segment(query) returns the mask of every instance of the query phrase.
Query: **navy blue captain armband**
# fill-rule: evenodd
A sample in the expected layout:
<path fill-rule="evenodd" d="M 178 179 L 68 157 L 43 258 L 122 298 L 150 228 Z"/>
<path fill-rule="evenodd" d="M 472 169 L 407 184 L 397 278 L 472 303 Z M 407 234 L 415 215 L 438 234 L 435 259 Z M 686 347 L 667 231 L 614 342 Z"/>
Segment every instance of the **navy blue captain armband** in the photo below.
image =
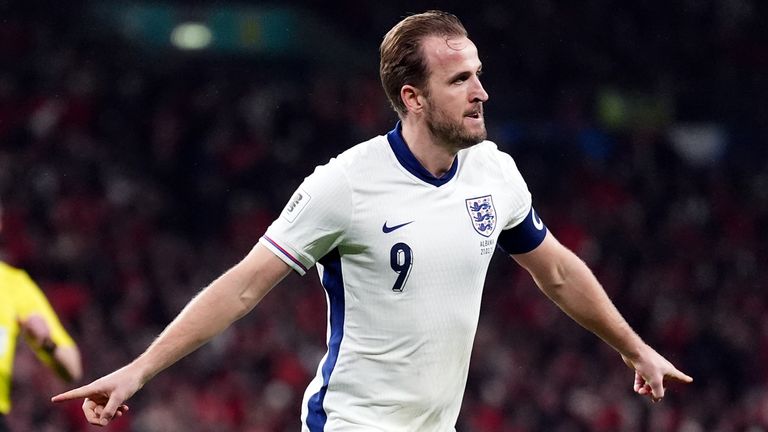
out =
<path fill-rule="evenodd" d="M 534 210 L 532 206 L 531 209 L 523 221 L 514 227 L 510 229 L 502 231 L 498 239 L 498 246 L 508 254 L 520 254 L 530 252 L 540 245 L 546 236 L 547 230 L 544 224 Z"/>

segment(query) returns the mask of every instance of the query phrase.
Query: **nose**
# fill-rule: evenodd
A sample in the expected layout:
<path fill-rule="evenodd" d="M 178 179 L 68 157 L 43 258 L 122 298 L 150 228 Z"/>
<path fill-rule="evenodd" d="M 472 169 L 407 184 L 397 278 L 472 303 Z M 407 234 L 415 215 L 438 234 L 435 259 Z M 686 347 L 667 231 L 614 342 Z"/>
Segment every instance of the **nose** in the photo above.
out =
<path fill-rule="evenodd" d="M 470 92 L 470 102 L 485 102 L 489 99 L 489 95 L 485 90 L 482 84 L 476 75 L 473 80 L 474 84 Z"/>

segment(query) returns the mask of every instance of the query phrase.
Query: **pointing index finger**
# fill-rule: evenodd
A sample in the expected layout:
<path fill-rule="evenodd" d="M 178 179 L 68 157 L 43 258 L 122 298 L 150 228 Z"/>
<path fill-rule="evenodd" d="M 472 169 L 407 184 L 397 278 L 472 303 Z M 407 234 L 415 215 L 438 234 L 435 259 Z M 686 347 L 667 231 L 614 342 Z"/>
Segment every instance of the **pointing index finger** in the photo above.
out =
<path fill-rule="evenodd" d="M 86 385 L 54 396 L 50 400 L 55 403 L 78 399 L 85 398 L 93 394 L 93 390 L 90 385 Z"/>
<path fill-rule="evenodd" d="M 669 378 L 671 378 L 684 383 L 689 383 L 693 382 L 693 378 L 690 376 L 684 373 L 679 370 L 675 370 L 673 374 L 670 374 Z"/>

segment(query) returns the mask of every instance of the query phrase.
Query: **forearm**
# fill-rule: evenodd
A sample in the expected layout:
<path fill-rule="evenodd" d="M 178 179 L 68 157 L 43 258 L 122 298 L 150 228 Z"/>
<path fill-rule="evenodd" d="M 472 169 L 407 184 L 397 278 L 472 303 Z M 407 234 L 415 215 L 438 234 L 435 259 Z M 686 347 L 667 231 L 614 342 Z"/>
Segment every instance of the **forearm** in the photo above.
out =
<path fill-rule="evenodd" d="M 645 344 L 629 325 L 611 301 L 602 287 L 586 264 L 573 253 L 567 250 L 559 256 L 558 264 L 549 276 L 540 278 L 534 277 L 539 288 L 568 315 L 581 325 L 595 334 L 623 355 L 631 357 L 636 356 Z"/>
<path fill-rule="evenodd" d="M 79 381 L 82 377 L 82 364 L 79 350 L 74 346 L 60 346 L 55 348 L 52 356 L 54 369 L 57 375 L 66 382 Z"/>
<path fill-rule="evenodd" d="M 51 369 L 53 370 L 56 375 L 64 381 L 69 382 L 76 381 L 82 378 L 82 365 L 79 351 L 76 346 L 66 346 L 58 345 L 49 335 L 38 339 L 27 337 L 27 341 L 34 350 L 39 359 Z"/>
<path fill-rule="evenodd" d="M 191 300 L 182 311 L 166 328 L 141 356 L 129 365 L 138 371 L 142 385 L 158 373 L 193 351 L 215 336 L 221 333 L 233 322 L 249 312 L 274 285 L 287 274 L 287 267 L 276 269 L 254 269 L 253 254 L 262 255 L 272 253 L 257 247 L 245 260 L 225 273 Z"/>
<path fill-rule="evenodd" d="M 142 355 L 129 364 L 85 386 L 54 396 L 51 401 L 58 402 L 79 398 L 85 398 L 83 409 L 90 423 L 103 426 L 109 423 L 114 417 L 123 415 L 128 409 L 126 402 L 153 377 L 225 329 L 234 321 L 247 313 L 281 280 L 290 272 L 290 267 L 264 246 L 257 244 L 245 258 L 193 298 L 183 310 L 148 348 Z"/>
<path fill-rule="evenodd" d="M 693 379 L 681 372 L 649 346 L 635 333 L 613 304 L 604 290 L 585 263 L 572 252 L 558 242 L 551 233 L 547 233 L 546 237 L 538 247 L 530 252 L 514 255 L 515 260 L 530 273 L 541 290 L 565 312 L 581 325 L 595 334 L 620 353 L 625 363 L 635 370 L 634 390 L 641 395 L 648 395 L 656 402 L 664 396 L 664 379 L 668 378 L 690 383 Z"/>
<path fill-rule="evenodd" d="M 79 351 L 72 340 L 61 327 L 53 311 L 46 311 L 47 301 L 41 296 L 40 300 L 43 304 L 40 310 L 34 312 L 19 320 L 20 328 L 26 341 L 33 349 L 40 360 L 49 367 L 63 380 L 69 382 L 79 380 L 82 376 L 82 365 Z"/>

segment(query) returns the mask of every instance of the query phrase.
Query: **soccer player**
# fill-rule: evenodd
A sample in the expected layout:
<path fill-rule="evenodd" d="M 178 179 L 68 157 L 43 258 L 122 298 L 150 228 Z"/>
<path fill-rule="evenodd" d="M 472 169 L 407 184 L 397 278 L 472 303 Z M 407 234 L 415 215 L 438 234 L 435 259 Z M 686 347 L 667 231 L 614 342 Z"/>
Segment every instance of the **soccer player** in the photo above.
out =
<path fill-rule="evenodd" d="M 25 271 L 13 267 L 0 261 L 0 432 L 8 431 L 4 417 L 10 412 L 11 406 L 10 396 L 12 375 L 17 338 L 21 334 L 40 360 L 49 367 L 63 380 L 69 382 L 80 379 L 82 375 L 80 354 L 74 342 L 63 327 L 43 293 Z M 2 228 L 2 207 L 0 207 L 0 231 Z"/>
<path fill-rule="evenodd" d="M 558 242 L 533 209 L 531 195 L 512 158 L 486 139 L 484 104 L 489 98 L 480 81 L 482 67 L 477 50 L 460 21 L 449 13 L 433 11 L 406 17 L 387 33 L 380 47 L 380 76 L 386 93 L 400 120 L 392 131 L 350 148 L 308 176 L 249 255 L 198 294 L 141 356 L 122 368 L 83 387 L 53 397 L 54 402 L 84 397 L 83 410 L 90 423 L 104 425 L 128 408 L 123 403 L 155 375 L 201 345 L 248 312 L 291 270 L 303 274 L 316 265 L 328 299 L 328 349 L 305 393 L 301 418 L 303 431 L 454 431 L 466 382 L 484 280 L 493 251 L 500 246 L 531 274 L 542 291 L 570 316 L 612 346 L 635 372 L 634 390 L 657 401 L 664 396 L 666 380 L 692 381 L 642 340 L 619 314 L 585 263 Z"/>

